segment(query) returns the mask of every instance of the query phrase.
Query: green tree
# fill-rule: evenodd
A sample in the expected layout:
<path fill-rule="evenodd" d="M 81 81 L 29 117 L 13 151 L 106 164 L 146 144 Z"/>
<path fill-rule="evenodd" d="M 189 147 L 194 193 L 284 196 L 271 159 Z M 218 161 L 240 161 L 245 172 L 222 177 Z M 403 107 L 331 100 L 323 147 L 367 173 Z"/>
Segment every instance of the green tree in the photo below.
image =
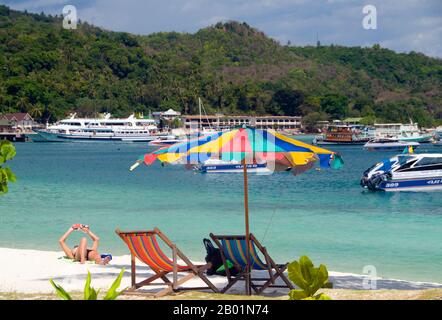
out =
<path fill-rule="evenodd" d="M 375 121 L 376 123 L 376 118 L 373 116 L 366 116 L 362 118 L 360 122 L 363 125 L 369 126 L 370 125 L 374 125 Z"/>
<path fill-rule="evenodd" d="M 361 111 L 361 115 L 364 117 L 369 117 L 373 118 L 375 117 L 375 113 L 371 106 L 370 105 L 366 105 L 362 107 Z"/>
<path fill-rule="evenodd" d="M 313 132 L 317 131 L 317 123 L 320 121 L 326 121 L 328 118 L 327 114 L 322 112 L 313 112 L 315 113 L 311 113 L 306 116 L 302 118 L 302 121 L 304 126 L 308 132 Z"/>
<path fill-rule="evenodd" d="M 31 112 L 34 106 L 45 106 L 40 121 L 54 121 L 73 112 L 86 115 L 108 111 L 115 116 L 127 116 L 134 112 L 158 111 L 173 105 L 185 114 L 198 114 L 198 96 L 206 101 L 205 108 L 210 113 L 238 114 L 307 115 L 324 111 L 335 119 L 350 116 L 375 117 L 381 121 L 407 122 L 410 117 L 423 124 L 432 125 L 442 121 L 442 100 L 439 94 L 442 83 L 442 61 L 416 52 L 399 53 L 377 46 L 370 48 L 334 46 L 282 46 L 262 32 L 244 23 L 232 21 L 204 28 L 193 34 L 163 32 L 142 36 L 104 30 L 82 22 L 75 32 L 60 29 L 60 17 L 18 12 L 0 4 L 0 26 L 0 112 Z M 363 109 L 369 105 L 374 113 Z"/>
<path fill-rule="evenodd" d="M 11 142 L 7 141 L 0 141 L 0 196 L 8 192 L 8 184 L 13 183 L 17 180 L 15 175 L 10 168 L 5 166 L 6 162 L 11 160 L 15 157 L 16 153 L 15 147 Z"/>
<path fill-rule="evenodd" d="M 44 107 L 41 103 L 37 103 L 37 104 L 31 107 L 29 111 L 29 115 L 34 119 L 36 120 L 40 120 L 42 117 L 44 111 Z"/>
<path fill-rule="evenodd" d="M 334 119 L 344 119 L 348 114 L 348 108 L 349 102 L 348 98 L 342 95 L 338 94 L 328 94 L 321 99 L 321 110 L 327 113 Z"/>
<path fill-rule="evenodd" d="M 27 112 L 32 108 L 32 104 L 30 103 L 28 98 L 26 97 L 20 97 L 17 101 L 17 105 L 18 111 L 23 112 Z"/>
<path fill-rule="evenodd" d="M 282 89 L 275 92 L 273 98 L 273 102 L 283 111 L 285 115 L 293 116 L 300 115 L 302 111 L 298 108 L 304 103 L 304 94 L 300 91 L 289 89 Z"/>

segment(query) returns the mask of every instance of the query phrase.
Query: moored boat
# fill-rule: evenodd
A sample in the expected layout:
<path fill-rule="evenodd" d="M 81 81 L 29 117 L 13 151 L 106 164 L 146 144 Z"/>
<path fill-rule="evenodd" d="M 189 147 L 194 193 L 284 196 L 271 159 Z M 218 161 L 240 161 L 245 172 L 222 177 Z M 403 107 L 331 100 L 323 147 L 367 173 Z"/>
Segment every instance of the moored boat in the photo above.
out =
<path fill-rule="evenodd" d="M 361 181 L 361 186 L 372 191 L 411 191 L 434 190 L 442 190 L 442 154 L 402 154 L 378 163 L 365 171 Z"/>
<path fill-rule="evenodd" d="M 168 135 L 166 136 L 156 136 L 155 139 L 149 142 L 149 146 L 168 146 L 183 142 L 184 142 L 188 139 L 186 138 L 181 138 L 177 136 L 173 135 Z"/>
<path fill-rule="evenodd" d="M 35 142 L 59 142 L 80 140 L 103 141 L 120 141 L 143 142 L 153 141 L 154 137 L 153 135 L 157 130 L 154 120 L 148 119 L 136 119 L 133 115 L 124 119 L 112 119 L 109 113 L 103 119 L 77 118 L 73 114 L 70 118 L 62 120 L 54 125 L 49 126 L 45 129 L 36 131 L 38 135 L 31 138 Z"/>
<path fill-rule="evenodd" d="M 244 169 L 244 165 L 239 162 L 235 161 L 227 161 L 216 159 L 209 159 L 202 164 L 196 165 L 195 164 L 194 169 L 202 173 L 242 173 Z M 267 163 L 255 163 L 253 164 L 248 164 L 246 165 L 248 173 L 269 173 L 273 171 L 269 168 L 268 169 Z"/>
<path fill-rule="evenodd" d="M 373 139 L 368 142 L 364 145 L 364 149 L 368 150 L 369 151 L 401 151 L 405 149 L 405 148 L 409 148 L 411 147 L 414 149 L 418 148 L 421 145 L 417 142 L 410 142 L 400 141 L 396 139 L 389 138 L 381 139 L 383 138 L 379 139 Z"/>
<path fill-rule="evenodd" d="M 433 137 L 433 135 L 431 134 L 415 133 L 417 132 L 412 133 L 408 133 L 404 132 L 401 135 L 397 136 L 397 137 L 399 141 L 408 142 L 417 142 L 421 144 L 424 143 L 430 143 Z"/>
<path fill-rule="evenodd" d="M 333 126 L 329 127 L 327 131 L 324 135 L 315 137 L 312 144 L 319 145 L 362 145 L 366 143 L 371 139 L 365 135 L 359 130 L 350 126 L 340 125 L 338 126 Z"/>
<path fill-rule="evenodd" d="M 375 134 L 377 138 L 391 138 L 396 139 L 400 141 L 407 142 L 430 143 L 433 136 L 431 133 L 428 133 L 420 129 L 418 125 L 411 120 L 409 124 L 395 123 L 375 124 Z"/>

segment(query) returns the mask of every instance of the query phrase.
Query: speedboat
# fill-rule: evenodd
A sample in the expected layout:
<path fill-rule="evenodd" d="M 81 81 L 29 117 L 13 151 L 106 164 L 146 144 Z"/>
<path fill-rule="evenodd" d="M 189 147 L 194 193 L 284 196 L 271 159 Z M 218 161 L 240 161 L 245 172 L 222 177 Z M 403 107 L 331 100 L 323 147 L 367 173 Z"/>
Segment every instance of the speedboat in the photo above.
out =
<path fill-rule="evenodd" d="M 244 165 L 236 160 L 228 161 L 217 159 L 207 159 L 204 163 L 194 166 L 194 169 L 202 173 L 242 173 L 244 170 Z M 270 173 L 271 169 L 267 167 L 267 163 L 254 163 L 252 164 L 247 164 L 246 167 L 248 172 L 253 173 Z"/>
<path fill-rule="evenodd" d="M 156 139 L 153 140 L 149 142 L 149 146 L 168 146 L 173 145 L 178 143 L 187 141 L 187 138 L 181 138 L 177 136 L 173 135 L 169 135 L 165 136 L 157 136 Z"/>
<path fill-rule="evenodd" d="M 424 143 L 430 143 L 433 136 L 432 134 L 426 134 L 419 132 L 402 132 L 401 134 L 397 136 L 398 141 L 409 142 L 417 142 L 421 144 Z"/>
<path fill-rule="evenodd" d="M 417 142 L 411 142 L 399 141 L 398 139 L 388 138 L 382 138 L 378 139 L 375 139 L 371 140 L 363 146 L 365 147 L 363 148 L 369 151 L 401 151 L 407 148 L 413 147 L 411 148 L 415 149 L 417 148 L 421 145 Z"/>
<path fill-rule="evenodd" d="M 376 164 L 364 172 L 361 182 L 361 186 L 367 189 L 375 191 L 411 191 L 434 190 L 442 190 L 442 154 L 402 154 L 383 161 Z"/>

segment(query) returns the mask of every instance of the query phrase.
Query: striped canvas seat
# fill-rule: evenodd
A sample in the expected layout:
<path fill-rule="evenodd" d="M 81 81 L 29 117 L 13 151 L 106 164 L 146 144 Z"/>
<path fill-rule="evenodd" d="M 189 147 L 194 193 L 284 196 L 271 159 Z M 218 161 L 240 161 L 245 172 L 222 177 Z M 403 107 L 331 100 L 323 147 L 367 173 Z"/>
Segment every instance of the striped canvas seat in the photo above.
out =
<path fill-rule="evenodd" d="M 158 243 L 155 233 L 126 233 L 128 234 L 123 234 L 122 238 L 129 248 L 129 249 L 133 255 L 156 271 L 162 271 L 173 272 L 173 261 L 163 252 Z M 178 265 L 178 271 L 190 270 L 188 266 L 184 266 Z"/>
<path fill-rule="evenodd" d="M 235 264 L 244 268 L 247 266 L 246 253 L 246 238 L 242 239 L 221 239 L 222 249 L 223 247 L 223 252 L 226 258 Z M 263 263 L 258 255 L 254 242 L 251 239 L 250 244 L 250 264 L 253 270 L 268 270 L 268 266 L 264 263 Z"/>
<path fill-rule="evenodd" d="M 269 255 L 265 247 L 262 246 L 253 234 L 250 234 L 249 239 L 250 248 L 249 249 L 249 258 L 250 268 L 247 268 L 247 253 L 246 236 L 242 235 L 215 235 L 211 233 L 210 237 L 216 244 L 220 250 L 223 263 L 228 281 L 228 284 L 220 291 L 223 293 L 227 292 L 237 281 L 246 281 L 246 287 L 249 282 L 251 287 L 256 293 L 261 294 L 267 288 L 286 288 L 293 290 L 294 286 L 283 272 L 288 268 L 288 263 L 282 264 L 276 264 Z M 228 261 L 234 263 L 238 273 L 232 273 Z M 256 273 L 252 276 L 251 270 L 262 271 L 268 271 Z M 276 279 L 281 279 L 283 283 L 281 284 L 276 283 Z M 259 257 L 264 257 L 264 261 Z"/>
<path fill-rule="evenodd" d="M 157 228 L 153 230 L 147 231 L 134 231 L 124 232 L 119 229 L 116 230 L 116 234 L 125 242 L 129 249 L 131 254 L 131 281 L 132 287 L 126 290 L 125 293 L 129 294 L 134 292 L 138 289 L 147 286 L 166 286 L 166 288 L 155 294 L 154 297 L 160 297 L 170 293 L 182 290 L 205 290 L 209 289 L 216 293 L 220 292 L 217 287 L 213 285 L 205 275 L 204 272 L 210 268 L 211 264 L 196 265 L 188 258 L 184 254 L 168 237 Z M 150 273 L 148 278 L 138 282 L 136 280 L 136 258 L 151 268 L 154 274 Z M 193 287 L 189 288 L 183 287 L 183 284 L 195 277 L 199 278 L 207 285 L 199 288 Z M 167 256 L 161 248 L 157 240 L 161 240 L 163 244 L 169 248 L 172 252 L 172 260 Z M 185 266 L 177 264 L 178 259 L 184 262 Z M 179 273 L 187 274 L 179 278 Z M 172 280 L 166 276 L 172 274 Z"/>

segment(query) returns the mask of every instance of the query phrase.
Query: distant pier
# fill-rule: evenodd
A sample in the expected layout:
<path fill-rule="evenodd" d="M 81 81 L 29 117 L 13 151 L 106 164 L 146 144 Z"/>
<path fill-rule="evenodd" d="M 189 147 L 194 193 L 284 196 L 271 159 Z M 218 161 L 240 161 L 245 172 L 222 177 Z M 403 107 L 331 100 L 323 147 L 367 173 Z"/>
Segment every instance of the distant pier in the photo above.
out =
<path fill-rule="evenodd" d="M 25 134 L 19 133 L 0 132 L 0 140 L 7 140 L 13 142 L 24 142 L 28 141 L 28 140 Z"/>

